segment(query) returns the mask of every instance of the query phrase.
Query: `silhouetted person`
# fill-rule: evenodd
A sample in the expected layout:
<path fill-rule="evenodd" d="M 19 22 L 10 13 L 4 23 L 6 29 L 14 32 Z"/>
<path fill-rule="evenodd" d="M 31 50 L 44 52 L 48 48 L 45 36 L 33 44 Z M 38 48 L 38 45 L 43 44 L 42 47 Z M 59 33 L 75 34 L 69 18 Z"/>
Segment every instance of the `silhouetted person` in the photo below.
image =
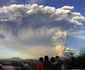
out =
<path fill-rule="evenodd" d="M 56 56 L 55 59 L 57 63 L 58 61 L 58 69 L 56 70 L 64 70 L 65 69 L 64 66 L 64 62 L 61 60 L 60 60 L 59 56 Z"/>
<path fill-rule="evenodd" d="M 49 60 L 49 58 L 50 57 L 46 56 L 44 58 L 43 66 L 44 70 L 50 70 L 50 66 L 51 64 Z"/>
<path fill-rule="evenodd" d="M 39 61 L 37 65 L 37 70 L 43 70 L 43 65 L 42 61 L 43 63 L 43 58 L 41 57 L 40 56 Z"/>
<path fill-rule="evenodd" d="M 51 69 L 52 70 L 56 70 L 57 66 L 56 65 L 55 58 L 53 57 L 52 56 L 50 60 L 51 62 L 51 67 L 50 65 Z"/>

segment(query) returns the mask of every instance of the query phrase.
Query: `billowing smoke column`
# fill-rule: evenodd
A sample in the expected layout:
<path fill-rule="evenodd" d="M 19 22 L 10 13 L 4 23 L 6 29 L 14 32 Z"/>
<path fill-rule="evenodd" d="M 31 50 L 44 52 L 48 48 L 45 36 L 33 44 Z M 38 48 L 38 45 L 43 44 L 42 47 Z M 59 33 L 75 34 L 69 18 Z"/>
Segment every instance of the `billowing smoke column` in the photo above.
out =
<path fill-rule="evenodd" d="M 53 38 L 56 42 L 56 47 L 55 47 L 57 55 L 62 57 L 63 55 L 64 57 L 64 52 L 66 48 L 66 44 L 67 32 L 65 31 L 60 31 L 58 32 L 57 32 Z"/>
<path fill-rule="evenodd" d="M 63 56 L 64 55 L 64 51 L 66 47 L 65 48 L 66 41 L 66 37 L 71 33 L 80 30 L 82 26 L 84 26 L 85 21 L 85 17 L 80 14 L 79 12 L 75 12 L 73 11 L 74 7 L 72 6 L 65 6 L 61 8 L 57 8 L 57 10 L 55 7 L 51 7 L 42 5 L 35 4 L 29 5 L 31 4 L 24 6 L 26 5 L 18 5 L 14 4 L 9 6 L 0 7 L 0 46 L 4 46 L 5 47 L 21 53 L 28 56 L 29 53 L 30 57 L 32 56 L 34 57 L 45 56 L 43 55 L 47 54 L 51 56 L 52 56 L 57 53 L 59 56 Z M 55 40 L 56 38 L 56 47 L 54 47 L 53 46 L 51 39 L 53 37 Z M 53 36 L 55 33 L 55 37 L 54 38 Z M 56 48 L 56 52 L 55 53 L 55 48 Z"/>

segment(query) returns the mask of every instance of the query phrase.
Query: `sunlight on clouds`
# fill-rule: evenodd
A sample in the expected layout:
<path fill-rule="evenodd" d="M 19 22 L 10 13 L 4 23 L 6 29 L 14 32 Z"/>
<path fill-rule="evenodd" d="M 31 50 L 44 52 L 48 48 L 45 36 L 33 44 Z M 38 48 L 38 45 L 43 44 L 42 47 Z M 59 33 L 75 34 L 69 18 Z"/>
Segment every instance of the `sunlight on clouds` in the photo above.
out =
<path fill-rule="evenodd" d="M 64 56 L 64 54 L 65 46 L 63 45 L 58 45 L 55 47 L 57 55 L 60 56 Z"/>

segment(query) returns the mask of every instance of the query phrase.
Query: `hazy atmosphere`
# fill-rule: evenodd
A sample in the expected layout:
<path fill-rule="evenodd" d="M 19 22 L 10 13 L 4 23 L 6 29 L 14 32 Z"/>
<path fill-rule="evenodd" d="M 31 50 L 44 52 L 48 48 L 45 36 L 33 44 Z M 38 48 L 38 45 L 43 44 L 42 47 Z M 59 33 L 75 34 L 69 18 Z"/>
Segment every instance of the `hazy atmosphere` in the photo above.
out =
<path fill-rule="evenodd" d="M 34 0 L 0 0 L 0 58 L 4 58 L 19 57 L 24 59 L 31 58 L 38 58 L 41 56 L 47 55 L 52 56 L 58 55 L 61 56 L 65 56 L 65 53 L 68 53 L 69 51 L 78 53 L 78 52 L 81 48 L 85 47 L 85 10 L 84 5 L 85 5 L 82 1 L 78 0 L 79 1 L 71 0 Z"/>

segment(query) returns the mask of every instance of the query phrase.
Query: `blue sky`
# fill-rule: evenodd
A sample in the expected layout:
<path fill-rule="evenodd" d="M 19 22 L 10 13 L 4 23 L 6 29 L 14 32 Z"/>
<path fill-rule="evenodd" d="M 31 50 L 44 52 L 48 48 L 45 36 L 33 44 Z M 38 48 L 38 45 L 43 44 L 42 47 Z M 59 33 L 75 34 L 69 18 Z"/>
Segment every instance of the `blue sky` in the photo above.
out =
<path fill-rule="evenodd" d="M 59 34 L 61 31 L 66 32 L 67 36 L 66 40 L 63 41 L 66 41 L 67 47 L 73 51 L 76 50 L 78 50 L 74 52 L 78 52 L 81 48 L 85 46 L 84 41 L 85 43 L 85 28 L 84 30 L 85 24 L 85 7 L 84 0 L 4 0 L 0 0 L 0 11 L 1 9 L 0 16 L 0 58 L 20 57 L 23 58 L 23 57 L 28 58 L 37 58 L 41 55 L 43 56 L 46 54 L 50 55 L 48 56 L 56 55 L 56 50 L 54 50 L 54 49 L 56 45 L 56 41 L 57 43 L 60 39 L 63 40 L 62 34 L 63 33 Z M 21 6 L 20 4 L 24 5 L 27 4 L 32 4 L 29 6 Z M 40 5 L 44 5 L 44 7 L 39 7 Z M 56 39 L 53 42 L 52 37 Z M 59 37 L 54 37 L 55 35 Z M 45 50 L 48 49 L 49 49 L 49 51 Z M 75 34 L 71 34 L 71 32 L 73 33 Z M 41 53 L 41 49 L 43 50 Z M 25 10 L 26 8 L 27 10 L 27 11 Z M 58 33 L 59 35 L 59 36 L 57 35 Z M 31 52 L 34 51 L 36 52 Z M 83 23 L 83 27 L 82 25 Z M 37 4 L 34 4 L 35 3 Z M 14 4 L 16 5 L 13 5 Z M 6 7 L 3 7 L 4 6 Z M 67 19 L 68 18 L 70 19 Z M 37 51 L 38 50 L 40 51 Z"/>
<path fill-rule="evenodd" d="M 85 2 L 84 0 L 52 0 L 48 1 L 50 0 L 45 0 L 46 4 L 45 2 L 45 5 L 52 6 L 56 7 L 56 8 L 64 6 L 74 6 L 75 10 L 76 11 L 81 12 L 84 16 L 85 14 L 85 8 L 84 10 L 85 6 L 85 5 L 84 1 Z"/>
<path fill-rule="evenodd" d="M 7 58 L 11 58 L 16 56 L 17 58 L 18 56 L 22 58 L 22 57 L 26 57 L 24 56 L 18 52 L 16 52 L 10 49 L 0 46 L 0 58 L 2 59 Z"/>

